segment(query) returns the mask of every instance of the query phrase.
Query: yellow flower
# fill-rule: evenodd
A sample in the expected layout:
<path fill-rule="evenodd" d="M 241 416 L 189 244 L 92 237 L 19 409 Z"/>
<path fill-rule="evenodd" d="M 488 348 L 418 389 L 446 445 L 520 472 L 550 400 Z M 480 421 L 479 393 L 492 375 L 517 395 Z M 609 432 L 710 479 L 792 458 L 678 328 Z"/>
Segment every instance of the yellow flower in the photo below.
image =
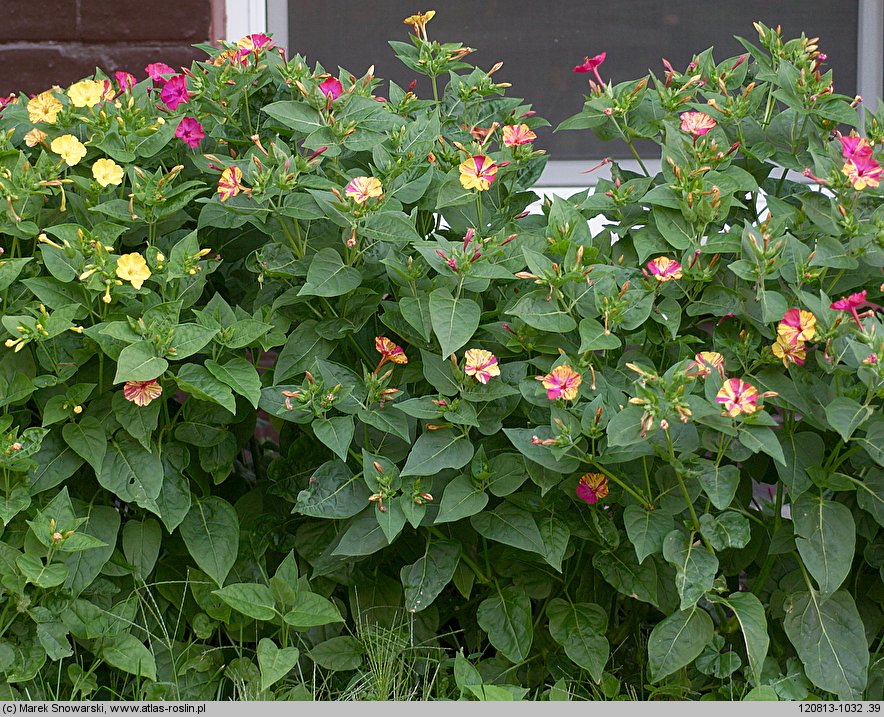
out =
<path fill-rule="evenodd" d="M 103 158 L 96 161 L 92 166 L 92 174 L 100 186 L 106 187 L 110 184 L 117 186 L 121 184 L 124 173 L 122 168 L 110 159 Z"/>
<path fill-rule="evenodd" d="M 34 147 L 46 140 L 47 134 L 36 128 L 34 128 L 25 134 L 24 137 L 25 144 L 29 147 Z"/>
<path fill-rule="evenodd" d="M 120 279 L 130 281 L 131 285 L 136 289 L 140 289 L 144 281 L 152 275 L 143 256 L 137 253 L 131 253 L 119 257 L 117 261 L 116 274 Z"/>
<path fill-rule="evenodd" d="M 60 155 L 69 166 L 74 166 L 86 155 L 87 151 L 85 146 L 75 137 L 69 134 L 65 134 L 53 140 L 50 146 L 53 152 Z"/>
<path fill-rule="evenodd" d="M 44 122 L 48 124 L 53 124 L 56 122 L 57 114 L 63 109 L 63 105 L 55 96 L 50 89 L 37 95 L 28 101 L 27 107 L 29 118 L 32 123 Z"/>
<path fill-rule="evenodd" d="M 82 80 L 68 88 L 67 93 L 73 106 L 79 108 L 89 107 L 90 108 L 98 104 L 104 99 L 105 83 L 101 81 L 91 80 Z"/>

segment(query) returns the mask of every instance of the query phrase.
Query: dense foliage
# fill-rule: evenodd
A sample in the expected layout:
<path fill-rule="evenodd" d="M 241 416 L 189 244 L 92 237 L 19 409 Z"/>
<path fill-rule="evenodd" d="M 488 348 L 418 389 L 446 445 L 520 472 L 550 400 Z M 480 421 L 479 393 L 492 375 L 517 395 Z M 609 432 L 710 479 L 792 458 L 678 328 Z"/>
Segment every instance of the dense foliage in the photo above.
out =
<path fill-rule="evenodd" d="M 427 38 L 428 13 L 408 18 L 412 41 L 390 43 L 400 61 L 432 81 L 432 100 L 366 74 L 332 73 L 253 34 L 180 72 L 157 62 L 142 82 L 124 72 L 5 101 L 0 121 L 0 289 L 6 345 L 0 359 L 0 697 L 287 698 L 299 697 L 634 698 L 881 699 L 884 686 L 884 434 L 881 318 L 884 216 L 879 179 L 884 107 L 860 126 L 855 99 L 836 94 L 815 42 L 758 26 L 760 44 L 720 63 L 704 51 L 685 68 L 618 84 L 603 81 L 602 54 L 574 69 L 593 76 L 585 106 L 560 129 L 588 129 L 661 163 L 657 174 L 611 166 L 612 180 L 528 212 L 545 160 L 532 130 L 546 123 L 492 75 L 465 62 L 471 49 Z M 587 220 L 601 215 L 605 226 L 593 236 Z"/>

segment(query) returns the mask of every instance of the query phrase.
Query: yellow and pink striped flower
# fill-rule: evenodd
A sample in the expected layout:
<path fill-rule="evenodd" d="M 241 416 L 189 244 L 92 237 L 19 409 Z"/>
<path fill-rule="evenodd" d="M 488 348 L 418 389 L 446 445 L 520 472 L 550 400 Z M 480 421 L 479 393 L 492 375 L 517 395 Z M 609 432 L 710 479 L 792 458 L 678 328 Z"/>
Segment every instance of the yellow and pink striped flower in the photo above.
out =
<path fill-rule="evenodd" d="M 241 38 L 237 43 L 237 47 L 239 48 L 241 55 L 246 55 L 253 52 L 256 53 L 263 49 L 272 47 L 274 43 L 270 37 L 262 33 L 254 33 Z"/>
<path fill-rule="evenodd" d="M 540 376 L 536 377 L 547 391 L 547 396 L 549 400 L 555 400 L 559 398 L 566 400 L 572 400 L 576 398 L 578 394 L 578 389 L 582 382 L 582 376 L 567 365 L 563 364 L 555 368 L 545 376 Z"/>
<path fill-rule="evenodd" d="M 724 406 L 727 415 L 734 417 L 743 414 L 751 414 L 759 410 L 758 404 L 759 394 L 757 389 L 751 384 L 738 378 L 732 378 L 725 381 L 716 396 L 716 401 Z"/>
<path fill-rule="evenodd" d="M 882 170 L 878 162 L 870 156 L 860 157 L 855 157 L 847 161 L 842 168 L 842 173 L 847 176 L 854 188 L 859 191 L 868 188 L 874 188 L 879 187 Z"/>
<path fill-rule="evenodd" d="M 241 183 L 243 175 L 241 171 L 238 167 L 232 166 L 225 169 L 222 173 L 218 183 L 218 192 L 221 201 L 225 201 L 238 194 L 243 188 Z"/>
<path fill-rule="evenodd" d="M 349 182 L 345 189 L 345 194 L 359 204 L 364 204 L 371 198 L 381 197 L 383 190 L 380 180 L 375 177 L 358 176 Z"/>
<path fill-rule="evenodd" d="M 694 359 L 688 367 L 688 372 L 698 376 L 706 377 L 714 371 L 718 372 L 723 380 L 725 375 L 724 362 L 724 357 L 718 352 L 703 351 L 696 353 Z"/>
<path fill-rule="evenodd" d="M 647 267 L 651 274 L 655 276 L 658 282 L 665 282 L 682 278 L 682 266 L 678 261 L 662 256 L 649 261 Z"/>
<path fill-rule="evenodd" d="M 490 378 L 501 375 L 497 357 L 487 350 L 479 349 L 468 349 L 465 353 L 465 364 L 464 371 L 466 375 L 474 377 L 478 381 L 483 384 L 487 384 Z"/>
<path fill-rule="evenodd" d="M 508 147 L 514 147 L 532 143 L 536 138 L 536 134 L 525 124 L 507 125 L 503 127 L 503 144 Z"/>
<path fill-rule="evenodd" d="M 811 311 L 800 310 L 795 307 L 786 311 L 778 326 L 778 336 L 791 345 L 802 344 L 806 341 L 813 339 L 816 333 L 815 325 L 816 321 L 815 315 Z"/>
<path fill-rule="evenodd" d="M 407 364 L 408 360 L 402 348 L 386 337 L 379 336 L 375 338 L 375 348 L 382 355 L 381 364 L 387 361 L 402 365 Z"/>
<path fill-rule="evenodd" d="M 681 130 L 692 135 L 695 139 L 706 134 L 718 124 L 712 117 L 705 113 L 697 111 L 690 111 L 680 114 L 681 124 Z"/>
<path fill-rule="evenodd" d="M 460 182 L 465 189 L 476 189 L 480 191 L 486 191 L 494 180 L 497 173 L 498 167 L 489 157 L 481 155 L 470 156 L 470 157 L 459 165 L 460 177 Z"/>
<path fill-rule="evenodd" d="M 162 388 L 160 384 L 157 380 L 152 380 L 148 381 L 129 381 L 125 382 L 123 391 L 125 400 L 132 402 L 141 407 L 146 406 L 162 394 Z"/>
<path fill-rule="evenodd" d="M 773 354 L 782 360 L 784 367 L 788 367 L 791 362 L 799 366 L 804 365 L 806 358 L 805 341 L 792 341 L 780 334 L 773 345 L 772 350 Z"/>
<path fill-rule="evenodd" d="M 576 495 L 590 505 L 595 503 L 608 495 L 608 484 L 607 477 L 601 473 L 588 473 L 581 477 L 576 489 Z"/>

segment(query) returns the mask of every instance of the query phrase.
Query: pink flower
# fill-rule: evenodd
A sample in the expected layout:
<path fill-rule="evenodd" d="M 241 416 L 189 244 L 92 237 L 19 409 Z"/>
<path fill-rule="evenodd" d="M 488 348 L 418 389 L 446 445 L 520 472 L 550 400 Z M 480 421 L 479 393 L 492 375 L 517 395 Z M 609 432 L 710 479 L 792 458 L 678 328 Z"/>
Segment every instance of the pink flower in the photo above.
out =
<path fill-rule="evenodd" d="M 866 301 L 867 290 L 864 290 L 853 294 L 847 297 L 843 297 L 830 304 L 830 308 L 840 311 L 850 312 L 854 320 L 862 331 L 864 331 L 856 309 Z"/>
<path fill-rule="evenodd" d="M 199 121 L 189 116 L 184 116 L 181 120 L 175 132 L 175 136 L 179 138 L 186 144 L 192 148 L 197 148 L 205 135 L 203 127 Z"/>
<path fill-rule="evenodd" d="M 163 63 L 150 63 L 145 67 L 145 71 L 154 83 L 162 83 L 166 81 L 165 75 L 170 75 L 175 74 L 175 69 Z"/>
<path fill-rule="evenodd" d="M 694 111 L 691 111 L 680 114 L 681 124 L 681 130 L 692 135 L 695 139 L 706 134 L 717 125 L 716 121 L 706 113 Z"/>
<path fill-rule="evenodd" d="M 487 384 L 491 377 L 500 376 L 500 371 L 497 357 L 487 350 L 479 349 L 468 349 L 465 353 L 465 364 L 464 371 L 466 375 L 475 377 L 477 381 L 483 384 Z"/>
<path fill-rule="evenodd" d="M 873 150 L 867 139 L 861 137 L 853 133 L 846 137 L 837 132 L 838 139 L 840 140 L 842 147 L 842 154 L 845 159 L 850 160 L 863 159 L 871 156 Z"/>
<path fill-rule="evenodd" d="M 580 374 L 567 365 L 560 365 L 545 376 L 535 377 L 542 382 L 543 387 L 547 389 L 547 396 L 549 400 L 555 400 L 559 398 L 566 400 L 572 400 L 576 398 L 578 394 L 578 389 L 582 382 L 582 378 Z"/>
<path fill-rule="evenodd" d="M 778 336 L 783 337 L 784 340 L 793 346 L 813 339 L 816 333 L 815 325 L 816 323 L 816 318 L 812 312 L 793 308 L 786 311 L 778 326 Z"/>
<path fill-rule="evenodd" d="M 162 394 L 162 387 L 156 379 L 149 381 L 129 381 L 125 382 L 123 391 L 125 400 L 132 402 L 141 407 L 145 406 Z"/>
<path fill-rule="evenodd" d="M 588 56 L 584 58 L 584 63 L 573 68 L 573 72 L 578 73 L 583 73 L 592 72 L 600 85 L 604 84 L 597 70 L 597 68 L 605 61 L 606 55 L 606 51 L 590 58 Z"/>
<path fill-rule="evenodd" d="M 846 162 L 842 169 L 842 173 L 848 177 L 854 189 L 859 191 L 868 187 L 875 188 L 879 186 L 882 170 L 878 162 L 869 155 L 865 156 L 856 156 Z"/>
<path fill-rule="evenodd" d="M 507 125 L 503 127 L 503 144 L 508 147 L 513 147 L 531 143 L 536 139 L 536 134 L 525 124 Z"/>
<path fill-rule="evenodd" d="M 328 98 L 330 97 L 332 101 L 336 100 L 343 92 L 343 87 L 340 81 L 337 78 L 329 77 L 318 85 L 318 89 Z"/>
<path fill-rule="evenodd" d="M 185 103 L 189 100 L 189 94 L 187 89 L 185 76 L 183 75 L 176 75 L 168 80 L 163 87 L 161 93 L 161 99 L 166 106 L 171 110 L 175 110 L 180 104 Z"/>
<path fill-rule="evenodd" d="M 607 477 L 603 474 L 599 473 L 589 473 L 581 477 L 576 489 L 576 495 L 588 504 L 592 505 L 602 498 L 606 497 L 608 493 Z"/>
<path fill-rule="evenodd" d="M 382 186 L 380 180 L 374 177 L 358 176 L 349 182 L 345 188 L 345 194 L 359 204 L 365 204 L 369 199 L 380 197 L 383 193 Z"/>
<path fill-rule="evenodd" d="M 273 43 L 272 39 L 264 33 L 256 33 L 245 36 L 236 43 L 240 53 L 243 57 L 253 52 L 257 54 L 260 50 L 271 47 Z"/>
<path fill-rule="evenodd" d="M 752 414 L 758 410 L 757 402 L 759 397 L 758 391 L 753 385 L 738 378 L 731 378 L 724 382 L 723 386 L 716 395 L 716 401 L 724 405 L 728 416 L 735 417 L 741 414 Z"/>
<path fill-rule="evenodd" d="M 224 169 L 219 180 L 217 191 L 219 195 L 220 201 L 225 201 L 238 194 L 243 188 L 241 183 L 243 176 L 241 171 L 237 166 L 232 166 Z"/>
<path fill-rule="evenodd" d="M 117 71 L 115 74 L 115 78 L 120 91 L 125 92 L 130 91 L 136 82 L 135 76 L 128 72 L 122 71 Z"/>
<path fill-rule="evenodd" d="M 647 263 L 648 270 L 656 277 L 657 281 L 661 283 L 682 278 L 682 267 L 680 263 L 672 259 L 660 256 L 652 260 Z"/>

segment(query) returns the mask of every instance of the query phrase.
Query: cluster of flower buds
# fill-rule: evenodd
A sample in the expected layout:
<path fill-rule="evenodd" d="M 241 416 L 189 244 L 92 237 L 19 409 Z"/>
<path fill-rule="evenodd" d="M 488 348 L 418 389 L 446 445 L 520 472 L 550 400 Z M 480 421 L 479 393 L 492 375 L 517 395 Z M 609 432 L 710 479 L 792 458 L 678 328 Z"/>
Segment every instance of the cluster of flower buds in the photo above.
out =
<path fill-rule="evenodd" d="M 49 529 L 51 536 L 52 545 L 54 547 L 70 537 L 74 534 L 74 530 L 61 531 L 57 525 L 55 519 L 50 519 L 49 525 Z"/>
<path fill-rule="evenodd" d="M 643 438 L 653 428 L 655 420 L 659 419 L 660 428 L 667 431 L 669 427 L 668 418 L 675 414 L 680 422 L 687 423 L 693 414 L 685 398 L 685 388 L 695 378 L 688 371 L 676 373 L 667 380 L 654 372 L 648 371 L 633 363 L 626 363 L 626 367 L 639 376 L 635 384 L 638 395 L 629 399 L 630 404 L 642 406 L 643 411 L 640 434 Z"/>
<path fill-rule="evenodd" d="M 310 410 L 316 417 L 323 417 L 327 411 L 333 407 L 335 402 L 340 396 L 342 384 L 337 384 L 330 389 L 325 386 L 321 378 L 317 380 L 310 371 L 305 371 L 305 379 L 300 389 L 294 391 L 282 390 L 280 394 L 284 397 L 285 410 L 290 411 L 297 409 L 302 410 Z"/>
<path fill-rule="evenodd" d="M 377 503 L 377 507 L 380 512 L 387 512 L 387 508 L 384 504 L 384 500 L 388 501 L 397 495 L 399 480 L 398 475 L 387 473 L 378 461 L 373 461 L 372 464 L 374 475 L 369 476 L 365 476 L 367 482 L 375 486 L 375 492 L 367 499 L 371 502 Z"/>
<path fill-rule="evenodd" d="M 434 499 L 432 495 L 424 490 L 421 483 L 421 479 L 417 477 L 411 487 L 410 498 L 412 502 L 418 505 L 423 505 L 428 502 L 432 502 Z"/>

